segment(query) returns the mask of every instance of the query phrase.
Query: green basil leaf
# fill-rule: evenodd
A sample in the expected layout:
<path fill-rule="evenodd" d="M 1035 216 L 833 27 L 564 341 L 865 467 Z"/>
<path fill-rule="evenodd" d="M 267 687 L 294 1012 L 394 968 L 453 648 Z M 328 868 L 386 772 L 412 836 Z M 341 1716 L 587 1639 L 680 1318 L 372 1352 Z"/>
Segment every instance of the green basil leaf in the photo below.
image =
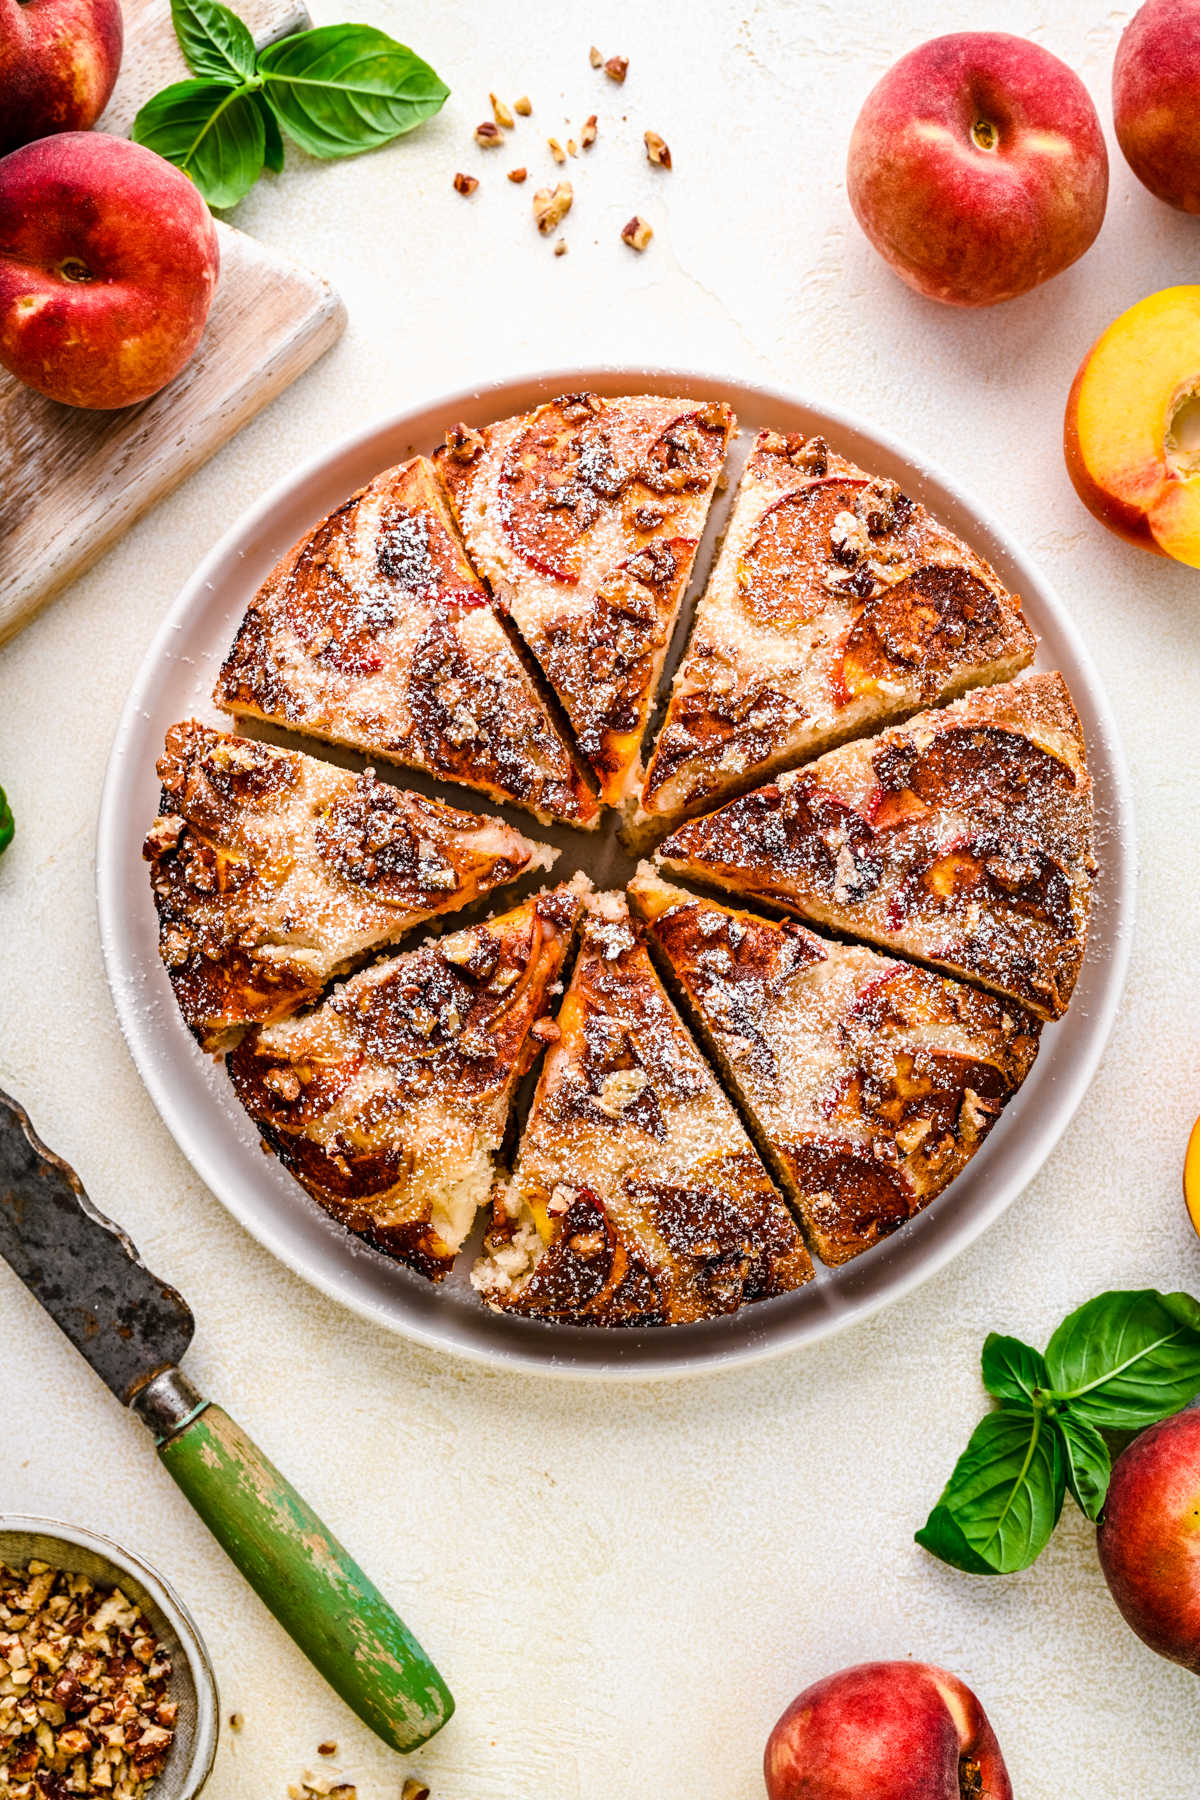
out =
<path fill-rule="evenodd" d="M 266 97 L 285 131 L 309 154 L 323 158 L 336 158 L 375 148 L 412 129 L 441 108 L 450 92 L 433 70 L 410 50 L 374 27 L 332 24 L 289 36 L 261 51 L 256 67 L 265 84 Z"/>
<path fill-rule="evenodd" d="M 15 823 L 11 808 L 4 791 L 0 787 L 0 855 L 8 847 L 14 837 Z"/>
<path fill-rule="evenodd" d="M 1010 1573 L 1030 1566 L 1045 1546 L 1060 1515 L 1065 1493 L 1063 1456 L 1057 1435 L 1041 1409 L 1004 1407 L 985 1416 L 973 1434 L 924 1529 L 916 1534 L 916 1541 L 937 1556 L 971 1572 Z"/>
<path fill-rule="evenodd" d="M 157 152 L 189 175 L 211 207 L 232 208 L 249 191 L 263 169 L 266 146 L 264 123 L 252 89 L 234 89 L 216 82 L 193 80 L 172 85 L 148 101 L 135 118 L 132 135 L 136 141 Z"/>
<path fill-rule="evenodd" d="M 284 145 L 279 124 L 260 89 L 254 97 L 263 120 L 265 141 L 264 166 L 272 173 L 277 174 L 281 172 L 284 166 Z"/>
<path fill-rule="evenodd" d="M 255 67 L 255 46 L 249 29 L 235 13 L 215 0 L 171 0 L 172 21 L 185 60 L 195 76 L 239 86 L 253 76 Z"/>
<path fill-rule="evenodd" d="M 1035 1389 L 1044 1389 L 1049 1385 L 1045 1362 L 1041 1354 L 1018 1339 L 991 1333 L 985 1341 L 981 1357 L 983 1382 L 988 1393 L 1000 1400 L 1014 1400 L 1024 1405 L 1032 1402 Z"/>
<path fill-rule="evenodd" d="M 1163 1295 L 1153 1290 L 1108 1292 L 1078 1308 L 1056 1331 L 1046 1349 L 1047 1370 L 1054 1399 L 1068 1403 L 1073 1414 L 1099 1427 L 1136 1429 L 1176 1413 L 1200 1393 L 1200 1305 L 1187 1294 Z"/>
<path fill-rule="evenodd" d="M 1094 1521 L 1099 1518 L 1108 1489 L 1112 1470 L 1111 1458 L 1106 1444 L 1096 1427 L 1067 1407 L 1055 1416 L 1054 1424 L 1059 1434 L 1064 1455 L 1066 1481 L 1072 1495 L 1085 1516 Z"/>

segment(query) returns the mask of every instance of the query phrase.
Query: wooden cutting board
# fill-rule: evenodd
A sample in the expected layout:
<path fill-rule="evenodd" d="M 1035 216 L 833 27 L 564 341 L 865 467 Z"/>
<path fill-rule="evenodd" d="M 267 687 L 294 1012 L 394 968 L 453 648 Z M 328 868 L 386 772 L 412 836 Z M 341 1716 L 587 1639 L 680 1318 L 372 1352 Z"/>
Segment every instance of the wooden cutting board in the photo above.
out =
<path fill-rule="evenodd" d="M 0 644 L 21 627 L 41 605 L 92 563 L 144 512 L 212 454 L 331 345 L 345 328 L 345 308 L 329 284 L 226 224 L 218 224 L 222 271 L 204 337 L 190 364 L 165 391 L 137 407 L 99 414 L 61 406 L 36 394 L 0 370 Z M 126 39 L 121 76 L 101 126 L 126 133 L 138 108 L 160 88 L 187 75 L 170 20 L 169 0 L 124 0 Z M 240 0 L 238 9 L 261 44 L 311 22 L 298 0 Z"/>

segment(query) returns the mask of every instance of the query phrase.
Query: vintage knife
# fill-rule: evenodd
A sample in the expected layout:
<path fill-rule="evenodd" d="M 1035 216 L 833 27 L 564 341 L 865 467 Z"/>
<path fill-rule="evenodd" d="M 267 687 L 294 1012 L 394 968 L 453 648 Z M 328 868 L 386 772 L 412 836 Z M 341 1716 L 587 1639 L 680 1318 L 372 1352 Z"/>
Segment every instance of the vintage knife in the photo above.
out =
<path fill-rule="evenodd" d="M 306 1503 L 224 1411 L 202 1397 L 178 1366 L 194 1334 L 194 1317 L 179 1292 L 149 1272 L 129 1238 L 93 1206 L 72 1168 L 43 1146 L 20 1105 L 0 1090 L 0 1253 L 107 1385 L 152 1431 L 165 1466 L 213 1534 L 290 1636 L 348 1704 L 387 1744 L 406 1752 L 432 1736 L 450 1718 L 454 1703 L 440 1675 L 382 1595 Z"/>

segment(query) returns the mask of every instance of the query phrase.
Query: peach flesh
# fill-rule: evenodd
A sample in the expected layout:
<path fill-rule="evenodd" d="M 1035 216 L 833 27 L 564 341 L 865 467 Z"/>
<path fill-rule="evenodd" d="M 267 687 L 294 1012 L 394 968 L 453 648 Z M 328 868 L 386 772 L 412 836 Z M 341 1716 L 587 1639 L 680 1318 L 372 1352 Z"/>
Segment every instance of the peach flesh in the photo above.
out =
<path fill-rule="evenodd" d="M 1200 563 L 1200 286 L 1171 288 L 1147 297 L 1116 319 L 1086 354 L 1070 391 L 1064 424 L 1064 450 L 1071 479 L 1081 499 L 1097 518 L 1132 543 L 1197 567 Z"/>

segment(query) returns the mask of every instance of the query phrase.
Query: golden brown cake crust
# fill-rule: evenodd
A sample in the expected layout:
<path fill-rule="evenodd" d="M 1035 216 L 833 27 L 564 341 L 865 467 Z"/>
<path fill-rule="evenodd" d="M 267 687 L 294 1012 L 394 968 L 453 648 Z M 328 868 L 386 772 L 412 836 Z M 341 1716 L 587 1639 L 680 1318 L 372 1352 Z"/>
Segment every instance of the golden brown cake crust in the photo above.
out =
<path fill-rule="evenodd" d="M 267 1143 L 311 1196 L 350 1229 L 431 1280 L 443 1279 L 489 1192 L 516 1085 L 543 1045 L 539 1034 L 581 908 L 577 888 L 565 884 L 491 920 L 385 960 L 345 981 L 316 1011 L 249 1033 L 231 1054 L 227 1065 L 238 1097 Z"/>
<path fill-rule="evenodd" d="M 452 497 L 467 548 L 529 647 L 561 702 L 609 803 L 618 805 L 640 782 L 640 743 L 735 420 L 725 403 L 656 396 L 606 397 L 586 393 L 560 396 L 529 413 L 473 431 L 452 431 L 435 459 Z"/>
<path fill-rule="evenodd" d="M 250 603 L 213 694 L 217 705 L 236 714 L 260 718 L 479 789 L 497 801 L 514 803 L 541 818 L 590 827 L 598 817 L 598 804 L 463 552 L 444 494 L 428 460 L 420 457 L 381 474 L 311 531 L 281 560 Z"/>
<path fill-rule="evenodd" d="M 1079 722 L 1062 676 L 1049 673 L 984 690 L 864 741 L 845 746 L 679 829 L 662 845 L 661 858 L 668 869 L 769 901 L 845 933 L 909 955 L 1008 995 L 1050 1019 L 1065 1012 L 1084 956 L 1094 870 L 1092 789 Z"/>
<path fill-rule="evenodd" d="M 380 782 L 371 770 L 354 775 L 307 756 L 220 732 L 192 720 L 171 727 L 157 768 L 162 785 L 160 809 L 144 844 L 159 921 L 159 947 L 185 1022 L 206 1049 L 224 1048 L 237 1029 L 287 1015 L 315 998 L 333 976 L 431 917 L 460 908 L 531 868 L 548 867 L 554 855 L 497 819 L 471 814 Z"/>
<path fill-rule="evenodd" d="M 865 949 L 823 940 L 793 921 L 771 921 L 673 888 L 644 864 L 629 890 L 721 1069 L 754 1123 L 760 1143 L 803 1221 L 810 1244 L 827 1264 L 840 1264 L 889 1236 L 945 1189 L 967 1164 L 1029 1072 L 1037 1052 L 1040 1021 L 1019 1006 L 927 970 Z"/>
<path fill-rule="evenodd" d="M 689 643 L 643 787 L 642 808 L 665 824 L 763 780 L 764 776 L 978 685 L 1011 679 L 1032 660 L 1035 644 L 1019 605 L 987 563 L 889 480 L 869 474 L 818 440 L 763 431 L 747 462 L 716 567 L 697 606 Z"/>
<path fill-rule="evenodd" d="M 718 1315 L 803 1284 L 813 1272 L 798 1232 L 740 1124 L 655 975 L 620 895 L 603 895 L 590 905 L 583 924 L 579 956 L 524 1131 L 512 1180 L 496 1198 L 491 1234 L 472 1279 L 497 1310 L 561 1323 L 614 1326 L 680 1324 Z"/>

